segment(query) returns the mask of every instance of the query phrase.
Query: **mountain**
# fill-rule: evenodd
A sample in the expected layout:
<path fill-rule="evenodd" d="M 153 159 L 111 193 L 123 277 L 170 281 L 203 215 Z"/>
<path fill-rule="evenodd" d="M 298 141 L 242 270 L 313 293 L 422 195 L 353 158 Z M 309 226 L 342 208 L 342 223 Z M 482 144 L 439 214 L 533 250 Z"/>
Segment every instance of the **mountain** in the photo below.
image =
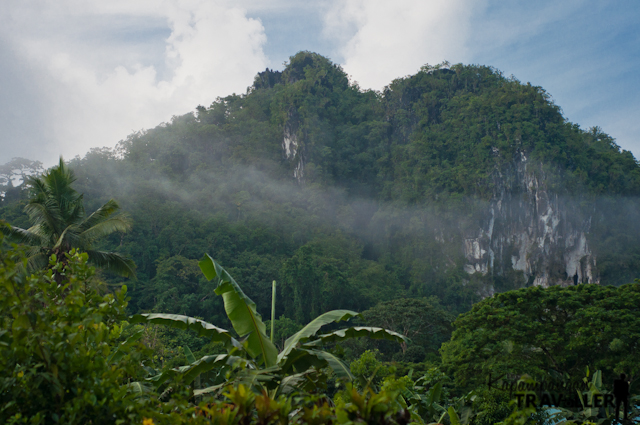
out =
<path fill-rule="evenodd" d="M 261 71 L 245 94 L 228 96 L 149 130 L 130 135 L 114 149 L 95 149 L 69 163 L 79 177 L 76 185 L 90 210 L 112 196 L 134 217 L 134 232 L 110 239 L 107 247 L 129 255 L 137 262 L 139 279 L 132 293 L 131 309 L 189 314 L 219 323 L 225 319 L 205 280 L 198 273 L 196 261 L 207 251 L 230 271 L 265 314 L 269 309 L 271 280 L 278 280 L 282 296 L 277 312 L 302 323 L 325 310 L 342 307 L 363 310 L 387 299 L 436 295 L 451 311 L 466 311 L 479 297 L 522 286 L 589 283 L 618 284 L 629 282 L 640 274 L 638 198 L 640 191 L 640 168 L 636 159 L 599 128 L 584 130 L 566 120 L 544 89 L 517 81 L 490 67 L 471 65 L 424 66 L 419 73 L 392 81 L 382 92 L 361 90 L 338 65 L 315 53 L 301 52 L 292 57 L 283 71 Z M 20 203 L 3 202 L 2 216 L 20 224 Z"/>

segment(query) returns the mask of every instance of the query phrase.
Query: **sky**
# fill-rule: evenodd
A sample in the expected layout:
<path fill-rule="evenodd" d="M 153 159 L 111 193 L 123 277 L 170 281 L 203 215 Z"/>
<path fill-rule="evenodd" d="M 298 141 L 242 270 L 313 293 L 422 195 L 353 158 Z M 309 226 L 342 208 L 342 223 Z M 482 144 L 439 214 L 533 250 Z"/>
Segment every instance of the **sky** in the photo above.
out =
<path fill-rule="evenodd" d="M 635 0 L 578 0 L 550 1 L 444 0 L 317 0 L 313 2 L 286 0 L 106 0 L 1 0 L 0 13 L 0 164 L 21 156 L 52 166 L 61 155 L 68 160 L 95 147 L 112 147 L 132 133 L 155 126 L 233 93 L 245 93 L 256 73 L 267 68 L 281 70 L 289 57 L 301 50 L 317 52 L 337 63 L 362 87 L 380 90 L 394 79 L 416 73 L 422 65 L 442 62 L 490 65 L 519 80 L 543 87 L 562 109 L 566 118 L 586 129 L 596 125 L 615 138 L 619 146 L 640 158 L 640 85 L 640 4 Z"/>

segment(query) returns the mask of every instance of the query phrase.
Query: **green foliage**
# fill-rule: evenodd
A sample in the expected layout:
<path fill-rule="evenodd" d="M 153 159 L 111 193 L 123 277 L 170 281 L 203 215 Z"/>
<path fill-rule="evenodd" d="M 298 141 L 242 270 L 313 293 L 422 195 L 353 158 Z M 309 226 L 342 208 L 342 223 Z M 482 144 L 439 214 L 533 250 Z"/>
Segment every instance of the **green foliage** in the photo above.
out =
<path fill-rule="evenodd" d="M 215 292 L 223 297 L 226 312 L 239 338 L 234 338 L 230 332 L 198 319 L 187 316 L 155 313 L 134 315 L 130 318 L 131 323 L 159 324 L 179 329 L 195 331 L 198 335 L 224 344 L 227 354 L 206 355 L 184 366 L 163 371 L 149 379 L 159 386 L 180 376 L 184 383 L 189 384 L 199 376 L 217 370 L 208 380 L 207 387 L 195 391 L 196 396 L 218 392 L 230 383 L 248 385 L 265 391 L 269 390 L 286 394 L 296 389 L 315 390 L 325 385 L 326 377 L 322 369 L 327 368 L 340 380 L 351 381 L 354 377 L 337 355 L 322 349 L 325 344 L 366 336 L 376 339 L 387 339 L 401 343 L 406 340 L 402 335 L 385 329 L 372 327 L 351 327 L 323 334 L 318 334 L 322 327 L 358 316 L 355 312 L 343 310 L 327 312 L 312 321 L 287 339 L 280 354 L 266 335 L 266 328 L 255 308 L 255 304 L 242 290 L 229 273 L 209 256 L 205 255 L 199 264 L 205 276 L 210 280 L 215 279 L 216 287 Z"/>
<path fill-rule="evenodd" d="M 598 193 L 628 192 L 638 193 L 639 185 L 637 164 L 630 154 L 623 154 L 611 138 L 597 129 L 585 132 L 564 120 L 559 109 L 543 89 L 506 78 L 498 71 L 490 67 L 454 65 L 448 73 L 425 68 L 416 75 L 393 81 L 384 94 L 395 130 L 394 145 L 388 154 L 389 172 L 395 177 L 385 182 L 387 196 L 415 200 L 425 197 L 433 199 L 440 193 L 460 193 L 485 197 L 491 196 L 493 166 L 505 166 L 522 150 L 542 163 L 561 169 L 564 189 L 571 191 L 580 190 L 585 186 Z"/>
<path fill-rule="evenodd" d="M 501 184 L 513 185 L 521 159 L 527 157 L 527 172 L 539 176 L 549 192 L 583 202 L 582 213 L 593 212 L 589 246 L 597 257 L 601 280 L 609 285 L 627 283 L 640 274 L 636 195 L 640 193 L 640 172 L 634 158 L 599 129 L 585 131 L 566 121 L 543 89 L 508 78 L 491 67 L 456 65 L 424 68 L 415 75 L 395 80 L 381 93 L 362 90 L 332 61 L 307 51 L 294 55 L 282 73 L 268 70 L 260 74 L 247 94 L 227 96 L 152 129 L 131 135 L 114 150 L 96 149 L 68 164 L 79 178 L 73 185 L 83 194 L 85 207 L 96 210 L 114 196 L 132 217 L 136 227 L 120 238 L 118 234 L 102 239 L 100 249 L 122 253 L 136 261 L 139 282 L 130 288 L 130 311 L 184 314 L 227 326 L 218 297 L 205 298 L 209 287 L 202 278 L 191 279 L 194 260 L 199 260 L 202 252 L 211 252 L 243 286 L 264 318 L 270 307 L 269 283 L 276 280 L 287 296 L 275 313 L 305 324 L 324 311 L 343 309 L 362 311 L 392 299 L 437 296 L 444 307 L 456 313 L 468 311 L 484 294 L 526 286 L 521 273 L 510 273 L 510 257 L 506 251 L 496 259 L 506 270 L 495 268 L 485 276 L 471 276 L 462 269 L 466 262 L 462 248 L 467 233 L 487 221 L 487 203 Z M 20 227 L 25 221 L 16 215 L 15 204 L 3 202 L 0 214 Z M 296 153 L 283 153 L 284 135 L 297 142 Z M 299 183 L 292 175 L 300 163 L 305 171 Z"/>
<path fill-rule="evenodd" d="M 562 409 L 551 417 L 548 412 L 514 408 L 505 392 L 480 386 L 474 392 L 460 395 L 461 387 L 451 387 L 447 376 L 435 367 L 413 382 L 412 373 L 395 379 L 395 368 L 378 360 L 376 351 L 367 351 L 347 369 L 336 354 L 321 349 L 325 344 L 365 335 L 405 341 L 402 336 L 382 329 L 355 327 L 321 333 L 323 328 L 358 315 L 349 311 L 333 311 L 320 316 L 287 339 L 274 367 L 258 364 L 264 354 L 250 351 L 248 337 L 237 339 L 229 332 L 192 317 L 166 314 L 135 315 L 125 323 L 126 287 L 106 296 L 98 281 L 91 280 L 94 270 L 87 266 L 88 255 L 70 252 L 63 263 L 52 258 L 48 269 L 26 277 L 20 267 L 27 260 L 18 250 L 1 251 L 0 283 L 0 419 L 7 423 L 142 423 L 211 423 L 372 423 L 445 423 L 466 425 L 492 423 L 540 423 L 561 418 L 570 422 L 605 421 L 598 408 Z M 635 372 L 633 344 L 638 340 L 635 321 L 639 283 L 618 288 L 590 285 L 571 288 L 530 289 L 508 292 L 486 300 L 460 319 L 452 341 L 443 349 L 445 364 L 451 367 L 450 348 L 459 342 L 461 325 L 478 325 L 478 314 L 486 321 L 497 315 L 509 318 L 508 328 L 535 342 L 554 340 L 551 330 L 529 322 L 566 317 L 561 327 L 574 336 L 566 338 L 568 350 L 583 350 L 592 344 L 614 351 L 594 361 L 611 369 Z M 149 351 L 139 343 L 148 340 L 148 330 L 135 323 L 159 324 L 190 331 L 218 344 L 206 349 L 218 349 L 227 353 L 203 355 L 183 346 L 184 366 L 153 370 Z M 226 271 L 208 257 L 203 268 L 214 273 L 228 292 L 235 292 L 229 311 L 239 306 L 246 311 L 230 320 L 260 319 L 251 308 L 252 303 Z M 503 358 L 482 358 L 489 353 L 485 342 L 482 352 L 467 344 L 464 348 L 494 371 L 507 370 L 509 364 L 533 366 L 532 356 L 512 353 L 514 364 Z M 590 376 L 587 368 L 585 402 L 593 403 L 594 395 L 607 391 L 601 370 Z M 335 406 L 330 406 L 325 391 L 329 376 L 348 381 L 334 396 Z M 553 347 L 555 357 L 573 363 L 577 362 L 558 346 Z M 456 370 L 467 371 L 477 363 L 457 363 Z M 616 338 L 603 335 L 602 328 L 612 331 Z M 522 330 L 530 328 L 538 334 L 535 338 Z M 493 325 L 474 329 L 480 335 Z M 487 335 L 488 340 L 501 341 L 499 336 Z M 251 332 L 265 332 L 259 324 Z M 550 324 L 557 334 L 558 322 Z M 484 304 L 493 306 L 490 314 Z"/>
<path fill-rule="evenodd" d="M 274 336 L 273 341 L 280 351 L 284 348 L 285 342 L 287 339 L 300 330 L 302 326 L 296 322 L 288 318 L 283 315 L 279 318 L 274 321 Z M 271 321 L 265 321 L 265 325 L 270 329 Z"/>
<path fill-rule="evenodd" d="M 348 420 L 376 421 L 391 424 L 403 414 L 396 400 L 397 392 L 359 393 L 348 386 L 340 406 L 331 408 L 317 398 L 289 393 L 294 386 L 303 389 L 314 377 L 314 369 L 286 375 L 273 368 L 257 369 L 246 339 L 239 342 L 227 332 L 205 322 L 183 316 L 163 314 L 134 316 L 126 323 L 126 286 L 112 294 L 101 295 L 99 282 L 92 281 L 93 269 L 86 265 L 89 256 L 72 251 L 67 255 L 65 263 L 56 263 L 53 257 L 49 269 L 26 277 L 18 266 L 27 260 L 17 251 L 1 252 L 0 285 L 0 418 L 3 423 L 143 423 L 198 423 L 219 420 L 236 423 L 344 423 Z M 139 342 L 146 340 L 145 329 L 134 324 L 142 322 L 195 330 L 200 336 L 225 342 L 231 354 L 197 356 L 188 348 L 183 349 L 187 366 L 166 369 L 158 374 L 146 365 L 151 365 L 148 351 Z M 291 367 L 298 368 L 309 361 L 316 367 L 343 367 L 336 357 L 314 345 L 306 348 L 305 341 L 313 341 L 323 324 L 354 316 L 349 312 L 328 314 L 294 335 L 288 343 L 288 355 L 283 357 L 280 368 Z M 194 395 L 201 398 L 212 392 L 211 388 L 188 390 L 186 386 L 220 368 L 223 379 L 218 399 L 207 399 L 197 408 L 186 401 Z M 230 277 L 217 265 L 217 276 L 228 276 L 219 285 L 228 284 Z M 266 393 L 266 389 L 280 382 L 281 392 Z M 236 284 L 227 291 L 240 291 Z M 59 285 L 56 276 L 64 276 Z"/>
<path fill-rule="evenodd" d="M 338 245 L 327 249 L 325 244 L 315 243 L 317 244 L 303 246 L 288 260 L 283 264 L 283 292 L 290 295 L 284 298 L 284 314 L 291 314 L 295 321 L 302 323 L 307 322 L 316 317 L 322 312 L 328 310 L 331 306 L 340 304 L 347 308 L 355 308 L 354 304 L 348 300 L 354 300 L 355 290 L 346 275 L 349 268 L 348 257 L 341 255 L 344 248 Z M 332 254 L 326 256 L 327 250 Z"/>
<path fill-rule="evenodd" d="M 379 352 L 376 350 L 367 350 L 357 359 L 350 363 L 350 367 L 351 373 L 358 379 L 359 385 L 363 388 L 370 386 L 377 386 L 386 378 L 394 373 L 395 369 L 384 364 L 378 360 Z"/>
<path fill-rule="evenodd" d="M 266 393 L 256 393 L 242 384 L 237 387 L 228 387 L 223 394 L 225 398 L 206 404 L 201 402 L 198 413 L 213 423 L 228 424 L 309 424 L 318 425 L 366 423 L 371 424 L 409 424 L 409 417 L 399 402 L 399 395 L 397 391 L 387 390 L 375 393 L 369 389 L 361 392 L 349 385 L 341 392 L 337 404 L 331 406 L 326 398 L 302 395 L 273 397 Z"/>
<path fill-rule="evenodd" d="M 173 256 L 158 262 L 154 279 L 145 288 L 145 303 L 155 304 L 155 311 L 161 313 L 172 313 L 196 316 L 203 314 L 209 316 L 222 307 L 216 298 L 211 296 L 212 285 L 207 283 L 202 274 L 196 260 L 190 260 L 181 256 Z"/>
<path fill-rule="evenodd" d="M 450 317 L 467 311 L 484 296 L 527 286 L 520 272 L 494 267 L 486 275 L 466 273 L 463 248 L 466 236 L 488 221 L 487 208 L 500 184 L 511 185 L 518 176 L 518 166 L 526 156 L 528 172 L 538 176 L 548 192 L 581 205 L 566 214 L 592 218 L 588 244 L 597 257 L 602 283 L 620 285 L 640 275 L 638 202 L 640 171 L 637 161 L 597 127 L 586 132 L 568 121 L 542 88 L 520 83 L 490 67 L 455 65 L 424 66 L 418 74 L 395 80 L 381 93 L 360 90 L 338 66 L 317 54 L 302 52 L 292 57 L 283 72 L 261 72 L 247 94 L 228 96 L 155 128 L 129 136 L 115 149 L 92 149 L 86 156 L 52 168 L 40 181 L 60 176 L 59 196 L 44 189 L 27 201 L 25 186 L 10 188 L 7 179 L 30 164 L 19 161 L 0 170 L 0 216 L 27 230 L 13 234 L 30 240 L 45 268 L 51 252 L 64 264 L 71 247 L 87 248 L 95 265 L 106 264 L 115 258 L 90 252 L 118 253 L 136 261 L 138 281 L 129 287 L 132 327 L 123 329 L 119 342 L 141 330 L 140 340 L 155 352 L 145 363 L 148 380 L 136 377 L 150 399 L 163 398 L 156 421 L 170 414 L 179 423 L 183 412 L 195 413 L 187 399 L 221 393 L 229 382 L 246 387 L 254 401 L 269 391 L 261 406 L 298 391 L 334 392 L 335 377 L 351 378 L 347 364 L 368 349 L 380 349 L 381 358 L 398 360 L 397 370 L 418 375 L 439 363 L 435 350 L 448 338 Z M 464 386 L 486 381 L 489 371 L 538 374 L 575 373 L 587 364 L 602 369 L 607 377 L 614 370 L 635 371 L 637 292 L 634 285 L 620 288 L 531 290 L 505 293 L 483 301 L 456 322 L 459 329 L 442 351 L 446 370 L 459 386 L 451 388 L 444 377 L 386 379 L 393 391 L 411 391 L 418 398 L 404 400 L 424 421 L 498 421 L 506 412 L 503 399 L 479 388 L 476 413 L 466 414 L 469 403 Z M 279 282 L 274 345 L 270 347 L 262 318 L 270 312 L 272 280 Z M 308 400 L 299 414 L 310 421 L 337 420 L 335 409 Z M 210 281 L 196 267 L 203 252 L 211 252 L 227 267 Z M 345 311 L 364 311 L 365 325 L 336 330 Z M 113 220 L 118 205 L 107 199 L 114 197 L 131 215 L 134 227 Z M 51 233 L 45 242 L 30 233 L 30 218 L 41 223 L 38 231 Z M 439 410 L 427 401 L 440 380 L 442 387 Z M 103 224 L 84 234 L 79 223 L 92 217 Z M 56 227 L 46 224 L 57 214 L 70 222 Z M 296 142 L 295 151 L 283 152 L 284 137 Z M 380 341 L 348 343 L 361 336 L 382 337 Z M 119 286 L 122 281 L 106 273 L 108 286 Z M 375 325 L 410 338 L 397 347 L 398 337 Z M 504 250 L 501 263 L 510 264 L 509 248 Z M 266 415 L 279 422 L 279 407 Z M 253 421 L 259 415 L 247 404 Z M 425 416 L 425 405 L 437 409 Z M 98 215 L 85 217 L 84 208 Z M 26 206 L 31 216 L 19 212 Z"/>
<path fill-rule="evenodd" d="M 32 225 L 29 229 L 3 227 L 2 231 L 15 241 L 29 246 L 28 253 L 29 270 L 34 270 L 46 267 L 50 255 L 58 255 L 64 262 L 64 255 L 74 248 L 79 248 L 86 252 L 91 262 L 98 266 L 131 278 L 135 275 L 133 262 L 114 252 L 105 252 L 91 249 L 96 241 L 115 232 L 125 232 L 130 229 L 131 223 L 126 215 L 114 215 L 120 207 L 112 198 L 90 215 L 86 217 L 83 202 L 83 196 L 71 187 L 76 178 L 60 157 L 59 165 L 40 176 L 30 177 L 27 181 L 31 192 L 29 201 L 24 209 Z"/>
<path fill-rule="evenodd" d="M 127 422 L 140 421 L 144 405 L 138 403 L 137 397 L 127 384 L 141 377 L 139 365 L 145 358 L 143 349 L 136 340 L 139 334 L 122 341 L 123 326 L 121 322 L 126 316 L 126 286 L 112 294 L 101 295 L 98 282 L 92 281 L 93 269 L 85 265 L 89 256 L 71 251 L 66 256 L 64 263 L 51 260 L 49 269 L 28 276 L 24 275 L 20 266 L 26 263 L 25 257 L 15 250 L 0 254 L 0 423 L 114 423 L 114 418 Z"/>
<path fill-rule="evenodd" d="M 476 391 L 478 398 L 475 408 L 478 412 L 477 416 L 473 420 L 473 425 L 492 425 L 503 421 L 513 413 L 514 409 L 513 403 L 511 403 L 508 392 L 483 388 Z"/>
<path fill-rule="evenodd" d="M 376 395 L 371 388 L 366 388 L 361 395 L 353 386 L 348 384 L 337 404 L 336 415 L 339 423 L 358 423 L 358 422 L 370 424 L 397 423 L 410 423 L 409 411 L 403 410 L 397 392 L 389 391 L 382 391 Z"/>
<path fill-rule="evenodd" d="M 450 342 L 445 343 L 442 349 L 443 363 L 460 386 L 488 382 L 490 375 L 495 379 L 506 373 L 518 375 L 527 374 L 538 379 L 560 375 L 578 376 L 588 366 L 602 369 L 609 378 L 621 372 L 634 375 L 638 373 L 637 355 L 640 338 L 640 323 L 638 311 L 640 307 L 640 282 L 617 287 L 594 285 L 580 285 L 566 288 L 558 287 L 543 288 L 535 287 L 506 292 L 484 300 L 474 306 L 471 312 L 461 315 L 454 324 L 456 329 Z"/>
<path fill-rule="evenodd" d="M 323 326 L 333 323 L 333 322 L 338 323 L 341 321 L 346 321 L 358 315 L 357 313 L 346 310 L 335 310 L 322 314 L 303 327 L 297 332 L 286 340 L 283 349 L 278 356 L 280 360 L 286 356 L 297 346 L 302 342 L 312 339 Z"/>
<path fill-rule="evenodd" d="M 418 363 L 424 361 L 428 351 L 435 352 L 439 349 L 441 344 L 450 338 L 451 327 L 454 317 L 440 306 L 439 300 L 435 297 L 415 299 L 403 298 L 384 302 L 362 313 L 362 317 L 368 324 L 393 330 L 405 336 L 410 341 L 401 345 L 402 351 L 401 360 Z M 394 353 L 388 345 L 379 344 L 388 353 Z"/>
<path fill-rule="evenodd" d="M 215 294 L 223 296 L 225 310 L 237 334 L 241 337 L 246 337 L 245 348 L 250 356 L 255 358 L 260 356 L 260 361 L 264 363 L 267 367 L 275 365 L 278 353 L 275 346 L 266 335 L 266 327 L 257 312 L 255 303 L 245 295 L 233 278 L 207 254 L 198 262 L 203 273 L 208 280 L 217 279 Z"/>
<path fill-rule="evenodd" d="M 575 395 L 578 403 L 576 407 L 557 406 L 552 408 L 539 407 L 523 407 L 516 409 L 510 409 L 504 408 L 505 411 L 512 410 L 511 414 L 504 418 L 504 424 L 536 424 L 561 423 L 570 425 L 585 424 L 608 424 L 621 423 L 616 417 L 615 408 L 600 401 L 601 406 L 596 408 L 596 396 L 603 398 L 607 394 L 612 394 L 603 382 L 602 371 L 598 370 L 591 375 L 587 366 L 586 374 L 582 379 L 582 385 Z M 630 423 L 637 419 L 640 411 L 636 402 L 640 400 L 639 396 L 631 396 L 630 401 L 628 415 L 631 419 Z M 527 392 L 535 396 L 536 403 L 540 403 L 540 392 Z M 522 381 L 532 384 L 537 384 L 535 380 L 523 377 Z M 481 414 L 485 419 L 492 411 L 490 407 Z M 501 399 L 505 399 L 504 392 Z M 622 424 L 628 422 L 623 420 Z M 621 410 L 620 414 L 625 415 Z M 484 402 L 482 407 L 486 407 Z M 512 400 L 511 404 L 515 404 Z"/>

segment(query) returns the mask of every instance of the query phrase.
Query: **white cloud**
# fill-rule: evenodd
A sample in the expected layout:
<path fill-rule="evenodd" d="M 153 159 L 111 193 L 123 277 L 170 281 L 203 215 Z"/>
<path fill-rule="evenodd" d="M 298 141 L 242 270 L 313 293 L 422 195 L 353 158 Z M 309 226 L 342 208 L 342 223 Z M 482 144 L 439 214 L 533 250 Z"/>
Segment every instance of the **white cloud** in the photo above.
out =
<path fill-rule="evenodd" d="M 469 0 L 450 0 L 446 1 L 428 0 L 417 1 L 413 0 L 348 0 L 335 2 L 325 16 L 325 34 L 338 40 L 344 44 L 341 50 L 343 68 L 364 88 L 381 89 L 395 78 L 417 72 L 421 66 L 427 63 L 436 64 L 446 60 L 453 62 L 462 61 L 466 56 L 466 43 L 469 37 L 468 28 L 474 10 L 484 2 L 473 2 Z"/>
<path fill-rule="evenodd" d="M 514 6 L 491 0 L 395 0 L 318 0 L 306 3 L 293 0 L 1 0 L 0 11 L 0 164 L 17 155 L 53 163 L 60 153 L 68 158 L 86 152 L 90 147 L 112 145 L 137 129 L 148 128 L 233 92 L 244 92 L 258 70 L 278 65 L 298 50 L 315 50 L 338 62 L 364 88 L 381 89 L 395 78 L 417 72 L 424 63 L 457 62 L 493 65 L 523 80 L 545 87 L 565 110 L 568 118 L 585 126 L 598 124 L 617 138 L 623 147 L 639 152 L 634 122 L 639 103 L 633 70 L 638 68 L 637 10 L 630 6 L 611 8 L 591 0 L 571 0 L 561 3 L 548 0 Z M 266 33 L 272 44 L 266 47 Z M 265 57 L 264 46 L 272 57 Z"/>
<path fill-rule="evenodd" d="M 37 76 L 35 83 L 40 89 L 41 99 L 48 107 L 42 117 L 25 117 L 24 125 L 29 125 L 28 119 L 41 119 L 47 121 L 51 134 L 46 143 L 24 140 L 33 144 L 31 157 L 52 164 L 59 153 L 69 157 L 86 152 L 91 146 L 111 146 L 135 130 L 152 127 L 174 115 L 186 113 L 199 104 L 207 105 L 217 97 L 245 91 L 256 72 L 266 67 L 267 60 L 262 50 L 266 37 L 261 22 L 247 17 L 245 11 L 229 3 L 192 0 L 91 2 L 71 0 L 52 2 L 11 2 L 0 9 L 0 35 L 25 62 L 31 73 Z M 11 149 L 10 140 L 0 140 L 3 147 Z M 16 108 L 28 108 L 26 104 L 16 104 Z"/>

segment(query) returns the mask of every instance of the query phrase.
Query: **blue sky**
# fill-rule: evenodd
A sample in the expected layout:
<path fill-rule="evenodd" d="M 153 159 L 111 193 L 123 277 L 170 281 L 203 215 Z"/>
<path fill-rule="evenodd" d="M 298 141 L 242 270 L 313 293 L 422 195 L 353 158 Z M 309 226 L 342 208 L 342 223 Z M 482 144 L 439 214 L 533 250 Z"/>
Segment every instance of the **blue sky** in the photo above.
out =
<path fill-rule="evenodd" d="M 315 51 L 342 65 L 347 73 L 364 88 L 381 89 L 393 79 L 414 73 L 425 63 L 435 64 L 445 61 L 491 65 L 521 81 L 544 87 L 569 120 L 585 128 L 597 125 L 617 139 L 617 143 L 640 159 L 640 79 L 636 74 L 640 64 L 640 3 L 631 0 L 611 1 L 580 0 L 521 2 L 454 0 L 443 1 L 321 0 L 315 2 L 239 0 L 235 1 L 175 0 L 112 0 L 108 2 L 89 0 L 2 0 L 0 10 L 0 164 L 18 155 L 52 165 L 61 154 L 68 158 L 86 153 L 92 147 L 113 146 L 132 132 L 151 127 L 194 109 L 199 104 L 207 105 L 220 96 L 244 92 L 256 73 L 266 67 L 281 69 L 287 58 L 300 50 Z"/>

